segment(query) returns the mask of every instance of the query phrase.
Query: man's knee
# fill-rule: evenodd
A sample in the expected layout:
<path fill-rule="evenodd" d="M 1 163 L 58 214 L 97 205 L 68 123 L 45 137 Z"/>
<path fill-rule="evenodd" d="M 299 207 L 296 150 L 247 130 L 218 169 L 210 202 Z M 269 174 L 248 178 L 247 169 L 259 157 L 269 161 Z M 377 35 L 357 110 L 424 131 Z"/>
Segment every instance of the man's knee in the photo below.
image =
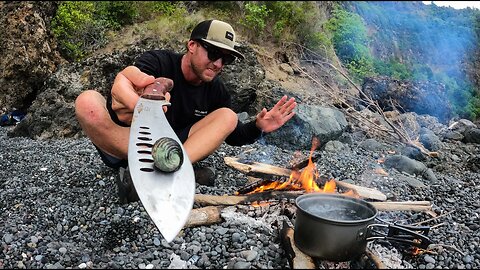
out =
<path fill-rule="evenodd" d="M 231 131 L 230 132 L 234 130 L 236 128 L 238 121 L 238 117 L 236 113 L 232 110 L 228 108 L 221 108 L 217 110 L 222 119 L 222 121 L 227 129 Z"/>
<path fill-rule="evenodd" d="M 99 99 L 102 95 L 96 91 L 92 90 L 88 90 L 83 92 L 76 98 L 75 103 L 75 111 L 77 119 L 83 124 L 86 122 L 96 121 L 100 119 L 100 116 L 103 109 L 103 105 L 99 104 Z"/>

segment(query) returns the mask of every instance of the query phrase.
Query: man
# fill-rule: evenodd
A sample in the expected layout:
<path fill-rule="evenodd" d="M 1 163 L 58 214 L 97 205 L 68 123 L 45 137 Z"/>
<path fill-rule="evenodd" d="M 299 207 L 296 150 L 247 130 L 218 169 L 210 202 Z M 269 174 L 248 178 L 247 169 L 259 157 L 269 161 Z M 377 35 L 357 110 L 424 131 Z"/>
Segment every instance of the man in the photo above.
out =
<path fill-rule="evenodd" d="M 230 96 L 223 83 L 217 76 L 225 65 L 230 64 L 237 58 L 243 59 L 245 57 L 235 49 L 235 32 L 228 23 L 217 20 L 207 20 L 198 24 L 193 30 L 186 46 L 186 53 L 180 54 L 162 50 L 155 50 L 146 52 L 138 58 L 133 66 L 128 66 L 117 75 L 112 86 L 111 94 L 106 100 L 98 91 L 88 90 L 78 96 L 75 103 L 76 115 L 83 130 L 98 150 L 105 164 L 110 167 L 120 169 L 119 195 L 122 202 L 138 200 L 133 188 L 122 180 L 122 175 L 129 174 L 122 169 L 127 167 L 129 134 L 134 108 L 145 87 L 153 83 L 156 78 L 160 78 L 165 86 L 172 89 L 164 95 L 171 104 L 166 111 L 167 119 L 181 141 L 192 163 L 198 162 L 214 152 L 224 141 L 228 144 L 237 146 L 253 143 L 263 132 L 268 133 L 277 129 L 294 116 L 295 100 L 286 96 L 282 97 L 270 111 L 264 108 L 251 123 L 242 124 L 234 111 L 230 110 L 231 104 Z M 198 183 L 201 174 L 196 171 L 195 175 Z"/>

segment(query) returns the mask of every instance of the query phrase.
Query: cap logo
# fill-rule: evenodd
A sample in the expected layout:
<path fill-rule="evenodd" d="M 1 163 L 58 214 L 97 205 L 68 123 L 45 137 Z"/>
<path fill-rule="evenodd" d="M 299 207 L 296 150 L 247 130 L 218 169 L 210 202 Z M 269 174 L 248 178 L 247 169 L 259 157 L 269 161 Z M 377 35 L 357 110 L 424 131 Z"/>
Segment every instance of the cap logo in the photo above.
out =
<path fill-rule="evenodd" d="M 228 31 L 226 31 L 225 38 L 230 40 L 233 41 L 233 37 L 234 37 L 233 33 L 232 33 Z"/>

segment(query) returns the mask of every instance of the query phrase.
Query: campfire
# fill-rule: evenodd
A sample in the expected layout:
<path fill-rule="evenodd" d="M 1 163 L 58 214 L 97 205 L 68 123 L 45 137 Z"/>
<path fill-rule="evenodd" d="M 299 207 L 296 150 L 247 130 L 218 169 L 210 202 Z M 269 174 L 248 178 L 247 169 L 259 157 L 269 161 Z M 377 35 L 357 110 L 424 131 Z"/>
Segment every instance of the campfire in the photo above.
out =
<path fill-rule="evenodd" d="M 283 182 L 279 181 L 268 181 L 268 183 L 262 184 L 257 187 L 253 190 L 244 194 L 250 194 L 274 190 L 302 190 L 308 193 L 311 192 L 317 192 L 332 193 L 336 192 L 336 183 L 334 179 L 331 179 L 325 182 L 323 188 L 320 188 L 317 183 L 317 179 L 319 179 L 319 173 L 312 159 L 312 155 L 319 145 L 319 140 L 314 137 L 308 160 L 307 166 L 301 171 L 298 168 L 298 166 L 294 166 L 294 168 L 291 172 L 287 181 Z M 342 194 L 347 196 L 360 197 L 353 190 L 349 190 Z M 236 193 L 240 195 L 240 192 Z"/>
<path fill-rule="evenodd" d="M 358 199 L 374 200 L 370 202 L 378 211 L 401 211 L 406 210 L 431 212 L 432 204 L 428 201 L 386 202 L 387 197 L 377 189 L 370 188 L 320 176 L 314 161 L 318 156 L 314 156 L 314 152 L 320 142 L 314 138 L 308 158 L 289 169 L 233 157 L 224 157 L 225 163 L 231 167 L 245 173 L 251 179 L 249 184 L 232 195 L 219 196 L 200 194 L 195 194 L 195 204 L 205 207 L 193 209 L 185 227 L 213 224 L 223 221 L 222 212 L 228 207 L 237 207 L 241 205 L 247 205 L 252 207 L 261 206 L 268 208 L 272 202 L 288 200 L 286 204 L 282 203 L 282 207 L 292 206 L 292 200 L 306 193 L 325 193 L 342 195 Z M 296 246 L 293 240 L 294 227 L 288 222 L 279 225 L 282 243 L 285 247 L 292 268 L 316 268 L 314 262 L 315 258 L 309 256 L 301 252 Z M 367 248 L 365 255 L 380 269 L 382 260 Z M 425 249 L 415 247 L 410 250 L 412 255 L 424 253 Z"/>

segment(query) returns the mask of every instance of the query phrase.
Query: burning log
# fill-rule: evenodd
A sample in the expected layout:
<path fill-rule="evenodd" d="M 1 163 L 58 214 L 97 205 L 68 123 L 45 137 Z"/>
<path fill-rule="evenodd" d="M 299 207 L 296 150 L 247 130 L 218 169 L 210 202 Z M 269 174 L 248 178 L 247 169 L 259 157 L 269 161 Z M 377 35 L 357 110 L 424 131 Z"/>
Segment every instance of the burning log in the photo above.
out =
<path fill-rule="evenodd" d="M 221 196 L 201 194 L 196 194 L 194 200 L 197 203 L 201 205 L 221 205 L 228 206 L 240 204 L 250 204 L 256 201 L 262 201 L 276 199 L 293 199 L 305 193 L 302 191 L 275 191 L 271 192 L 256 193 L 242 196 L 228 195 Z M 369 202 L 379 211 L 425 211 L 430 210 L 432 206 L 429 201 L 405 201 L 403 202 Z"/>
<path fill-rule="evenodd" d="M 206 206 L 208 207 L 197 208 L 192 210 L 186 224 L 185 223 L 185 227 L 192 227 L 204 225 L 209 225 L 219 223 L 223 221 L 222 217 L 221 216 L 221 210 L 225 207 L 217 206 Z"/>
<path fill-rule="evenodd" d="M 287 169 L 294 170 L 300 170 L 308 165 L 310 158 L 308 159 L 302 160 L 302 161 L 297 163 Z M 312 156 L 311 159 L 312 162 L 316 162 L 320 157 L 320 154 L 316 154 Z"/>
<path fill-rule="evenodd" d="M 300 250 L 296 246 L 294 242 L 294 229 L 292 228 L 284 221 L 282 227 L 280 231 L 280 235 L 284 249 L 288 258 L 290 265 L 292 269 L 316 269 L 313 259 L 309 256 L 305 254 Z"/>
<path fill-rule="evenodd" d="M 249 175 L 260 173 L 272 175 L 283 176 L 289 177 L 291 173 L 291 170 L 263 163 L 258 162 L 254 162 L 243 160 L 238 159 L 240 158 L 230 157 L 224 157 L 224 160 L 227 165 L 233 168 L 245 173 Z M 246 162 L 248 163 L 242 163 L 242 161 Z"/>
<path fill-rule="evenodd" d="M 258 173 L 272 175 L 288 177 L 291 175 L 292 171 L 288 169 L 275 166 L 267 164 L 256 162 L 242 163 L 238 158 L 230 157 L 225 157 L 224 160 L 227 165 L 238 170 L 250 175 Z M 369 188 L 347 183 L 342 181 L 335 180 L 336 184 L 341 187 L 352 190 L 357 193 L 360 197 L 382 201 L 386 200 L 386 195 L 379 191 L 375 189 Z"/>

